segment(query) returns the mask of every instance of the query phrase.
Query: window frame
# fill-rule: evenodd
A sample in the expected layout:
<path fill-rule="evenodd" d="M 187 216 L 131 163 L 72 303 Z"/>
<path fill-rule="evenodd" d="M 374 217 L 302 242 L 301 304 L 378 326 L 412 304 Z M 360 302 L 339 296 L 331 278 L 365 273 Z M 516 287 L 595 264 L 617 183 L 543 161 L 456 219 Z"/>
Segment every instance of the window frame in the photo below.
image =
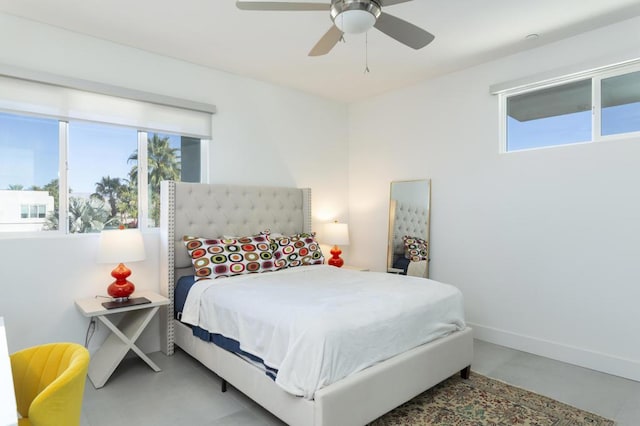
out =
<path fill-rule="evenodd" d="M 602 80 L 636 72 L 640 72 L 640 61 L 633 61 L 629 63 L 618 64 L 550 79 L 522 85 L 516 87 L 495 92 L 498 96 L 499 130 L 499 154 L 506 154 L 587 144 L 629 139 L 640 138 L 640 131 L 602 135 L 602 109 L 601 105 L 602 95 Z M 585 141 L 513 150 L 508 150 L 507 129 L 508 112 L 507 103 L 509 98 L 515 96 L 561 86 L 583 80 L 591 80 L 591 97 L 592 101 L 591 110 L 591 140 Z"/>
<path fill-rule="evenodd" d="M 58 172 L 58 190 L 59 194 L 58 229 L 45 231 L 28 231 L 0 232 L 0 239 L 28 236 L 46 237 L 51 236 L 75 236 L 96 233 L 71 233 L 69 229 L 69 200 L 70 196 L 68 184 L 69 132 L 69 121 L 61 118 L 10 110 L 1 109 L 0 111 L 10 114 L 32 116 L 58 120 L 58 149 L 59 153 Z M 137 129 L 137 138 L 138 159 L 137 163 L 138 173 L 138 227 L 142 232 L 151 231 L 159 227 L 149 227 L 148 208 L 149 193 L 148 182 L 148 136 L 153 133 L 166 132 L 160 131 Z M 199 137 L 200 143 L 200 182 L 208 184 L 209 174 L 209 165 L 210 139 Z M 26 219 L 31 219 L 30 210 Z M 98 124 L 113 124 L 106 122 L 99 122 Z M 116 125 L 124 128 L 128 126 Z M 72 121 L 84 121 L 75 119 Z M 27 205 L 29 209 L 32 205 Z"/>
<path fill-rule="evenodd" d="M 20 204 L 21 213 L 20 214 L 20 219 L 42 219 L 46 218 L 46 204 Z M 24 211 L 26 207 L 26 214 Z"/>

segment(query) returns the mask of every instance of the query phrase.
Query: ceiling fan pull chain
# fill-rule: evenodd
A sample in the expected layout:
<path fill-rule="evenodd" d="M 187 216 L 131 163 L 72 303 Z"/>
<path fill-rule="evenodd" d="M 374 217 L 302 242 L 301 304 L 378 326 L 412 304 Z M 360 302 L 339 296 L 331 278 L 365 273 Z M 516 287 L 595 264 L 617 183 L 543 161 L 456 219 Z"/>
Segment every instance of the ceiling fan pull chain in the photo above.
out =
<path fill-rule="evenodd" d="M 370 71 L 368 65 L 368 33 L 369 32 L 365 33 L 365 67 L 364 74 L 370 73 Z"/>

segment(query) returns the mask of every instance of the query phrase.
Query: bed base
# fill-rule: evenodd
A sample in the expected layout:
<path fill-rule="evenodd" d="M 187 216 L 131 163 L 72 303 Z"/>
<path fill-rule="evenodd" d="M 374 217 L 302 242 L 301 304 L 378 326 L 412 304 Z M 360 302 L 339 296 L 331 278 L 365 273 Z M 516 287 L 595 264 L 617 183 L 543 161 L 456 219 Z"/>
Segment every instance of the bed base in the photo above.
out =
<path fill-rule="evenodd" d="M 396 356 L 359 372 L 317 391 L 313 401 L 291 395 L 283 390 L 259 368 L 229 352 L 193 336 L 190 328 L 175 320 L 175 342 L 180 348 L 203 364 L 221 378 L 223 392 L 227 382 L 282 420 L 292 426 L 342 426 L 365 425 L 389 411 L 458 372 L 464 377 L 468 377 L 473 354 L 472 330 L 468 328 Z"/>

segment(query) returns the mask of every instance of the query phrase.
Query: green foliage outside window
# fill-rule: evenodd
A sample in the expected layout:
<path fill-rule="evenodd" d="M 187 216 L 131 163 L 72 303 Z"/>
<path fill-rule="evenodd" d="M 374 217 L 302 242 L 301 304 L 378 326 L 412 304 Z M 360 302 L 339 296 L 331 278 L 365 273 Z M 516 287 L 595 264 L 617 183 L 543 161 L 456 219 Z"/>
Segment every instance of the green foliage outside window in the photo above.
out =
<path fill-rule="evenodd" d="M 130 228 L 138 227 L 138 153 L 136 149 L 129 157 L 127 161 L 136 163 L 129 173 L 129 179 L 107 176 L 102 177 L 99 182 L 95 182 L 95 191 L 88 200 L 70 195 L 69 200 L 69 232 L 75 233 L 98 232 L 105 228 L 113 228 L 123 225 Z M 160 213 L 160 182 L 164 180 L 180 180 L 180 149 L 170 147 L 169 137 L 162 137 L 155 134 L 148 140 L 148 175 L 150 207 L 149 218 L 152 224 L 158 224 Z M 58 178 L 43 187 L 36 190 L 46 190 L 54 197 L 55 207 L 53 212 L 48 216 L 45 226 L 46 231 L 59 229 L 59 191 Z M 11 185 L 15 187 L 20 185 Z"/>

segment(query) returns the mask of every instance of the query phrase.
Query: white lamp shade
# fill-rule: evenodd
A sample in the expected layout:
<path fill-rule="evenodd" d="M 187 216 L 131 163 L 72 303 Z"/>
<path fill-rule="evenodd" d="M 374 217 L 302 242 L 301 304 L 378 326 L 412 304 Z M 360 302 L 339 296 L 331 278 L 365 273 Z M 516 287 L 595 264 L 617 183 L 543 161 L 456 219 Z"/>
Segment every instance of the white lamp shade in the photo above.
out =
<path fill-rule="evenodd" d="M 102 231 L 100 237 L 100 245 L 98 257 L 98 262 L 103 263 L 119 263 L 141 261 L 145 259 L 144 241 L 140 230 L 136 229 L 121 229 L 116 230 L 110 230 Z"/>
<path fill-rule="evenodd" d="M 349 238 L 348 225 L 344 223 L 339 223 L 335 222 L 325 224 L 324 229 L 324 243 L 332 245 L 349 245 Z"/>
<path fill-rule="evenodd" d="M 334 24 L 343 32 L 349 34 L 354 34 L 366 32 L 373 27 L 376 21 L 375 17 L 371 12 L 364 10 L 345 10 L 335 17 Z"/>

